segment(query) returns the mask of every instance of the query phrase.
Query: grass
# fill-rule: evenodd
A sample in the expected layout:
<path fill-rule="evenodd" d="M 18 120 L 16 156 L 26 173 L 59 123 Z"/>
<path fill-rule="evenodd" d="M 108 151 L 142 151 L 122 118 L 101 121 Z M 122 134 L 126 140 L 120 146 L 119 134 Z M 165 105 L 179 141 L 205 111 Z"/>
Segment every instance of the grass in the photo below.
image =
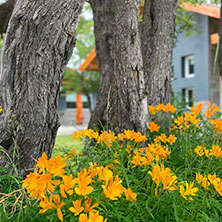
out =
<path fill-rule="evenodd" d="M 59 153 L 63 156 L 66 152 L 75 148 L 77 152 L 82 150 L 84 147 L 84 141 L 79 139 L 80 140 L 74 140 L 72 139 L 72 135 L 60 135 L 56 137 L 56 139 L 55 146 L 54 146 L 52 155 L 55 156 L 59 154 Z"/>

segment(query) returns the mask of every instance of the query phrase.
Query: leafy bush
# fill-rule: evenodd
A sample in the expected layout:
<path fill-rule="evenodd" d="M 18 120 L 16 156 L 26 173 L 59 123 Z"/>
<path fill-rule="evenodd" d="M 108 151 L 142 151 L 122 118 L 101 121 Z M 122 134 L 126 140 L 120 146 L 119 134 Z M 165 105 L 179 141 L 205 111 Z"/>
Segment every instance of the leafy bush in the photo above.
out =
<path fill-rule="evenodd" d="M 222 123 L 220 109 L 215 105 L 209 105 L 208 110 L 204 113 L 200 104 L 187 111 L 176 109 L 173 105 L 160 105 L 155 107 L 149 106 L 151 117 L 149 125 L 149 135 L 143 135 L 139 132 L 128 130 L 118 134 L 110 131 L 97 132 L 91 129 L 75 133 L 72 138 L 88 140 L 87 151 L 88 155 L 83 155 L 74 149 L 66 153 L 63 159 L 60 155 L 48 159 L 45 153 L 38 160 L 35 171 L 30 173 L 22 183 L 28 194 L 32 205 L 24 205 L 27 214 L 32 215 L 30 220 L 26 220 L 24 215 L 23 221 L 64 221 L 95 222 L 109 221 L 113 222 L 122 221 L 128 222 L 139 221 L 222 221 L 222 204 L 221 200 L 222 192 L 222 168 L 221 159 L 222 155 L 221 144 Z"/>

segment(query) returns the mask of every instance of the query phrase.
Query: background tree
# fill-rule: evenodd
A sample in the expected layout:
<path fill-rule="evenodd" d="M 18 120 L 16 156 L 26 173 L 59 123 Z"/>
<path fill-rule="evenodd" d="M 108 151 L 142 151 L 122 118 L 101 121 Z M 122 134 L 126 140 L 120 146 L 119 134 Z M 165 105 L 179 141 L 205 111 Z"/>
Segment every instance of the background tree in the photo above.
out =
<path fill-rule="evenodd" d="M 171 102 L 171 95 L 172 89 L 171 85 L 172 65 L 172 53 L 174 45 L 174 40 L 175 26 L 177 7 L 177 0 L 146 0 L 144 4 L 142 27 L 141 36 L 143 62 L 146 90 L 148 97 L 148 104 L 156 106 L 160 103 L 166 104 Z"/>
<path fill-rule="evenodd" d="M 141 1 L 135 1 L 136 12 L 130 4 L 128 10 L 121 11 L 121 17 L 117 19 L 122 4 L 128 5 L 128 2 L 121 1 L 116 1 L 109 3 L 105 0 L 98 3 L 92 0 L 90 2 L 93 9 L 97 59 L 100 75 L 100 87 L 99 96 L 96 108 L 90 120 L 89 126 L 91 129 L 94 125 L 105 124 L 108 119 L 114 127 L 120 130 L 127 129 L 139 130 L 146 133 L 147 118 L 148 114 L 147 94 L 149 99 L 149 103 L 153 105 L 158 102 L 168 103 L 170 101 L 171 87 L 171 79 L 172 51 L 174 39 L 175 19 L 177 4 L 176 0 L 169 1 L 167 0 L 154 1 L 150 0 L 145 1 L 141 37 L 142 42 L 143 62 L 142 64 L 141 48 L 139 44 L 135 46 L 135 42 L 139 42 L 139 8 Z M 138 72 L 128 78 L 120 72 L 119 68 L 124 66 L 123 73 L 130 72 L 129 63 L 133 69 Z M 139 90 L 140 93 L 137 99 L 131 95 Z M 136 120 L 145 122 L 138 127 L 135 123 Z M 143 70 L 145 74 L 146 94 L 145 94 Z M 131 100 L 135 102 L 135 106 L 128 106 Z M 130 92 L 121 92 L 127 87 Z M 130 87 L 131 84 L 135 84 L 134 88 Z M 131 112 L 136 116 L 130 117 Z M 136 24 L 135 27 L 129 23 Z M 123 20 L 125 24 L 121 26 Z M 132 51 L 133 46 L 136 50 Z M 162 58 L 162 49 L 164 56 Z M 124 30 L 120 31 L 119 27 Z M 121 57 L 117 55 L 121 53 Z M 118 61 L 114 60 L 118 57 Z M 154 90 L 154 93 L 149 90 Z"/>
<path fill-rule="evenodd" d="M 93 0 L 89 0 L 90 3 L 93 10 L 94 24 L 94 29 L 96 44 L 97 59 L 100 75 L 100 88 L 98 101 L 95 109 L 92 114 L 89 125 L 90 129 L 96 126 L 100 128 L 105 126 L 114 130 L 120 131 L 124 129 L 134 129 L 145 133 L 148 125 L 148 120 L 147 99 L 145 94 L 145 90 L 142 63 L 142 58 L 139 39 L 138 24 L 139 26 L 139 16 L 140 0 L 105 0 L 101 1 Z"/>
<path fill-rule="evenodd" d="M 0 103 L 3 108 L 3 113 L 0 117 L 2 124 L 0 130 L 0 145 L 4 147 L 10 155 L 13 153 L 13 147 L 14 133 L 16 130 L 17 142 L 16 140 L 21 166 L 21 175 L 25 175 L 25 170 L 30 168 L 35 164 L 35 160 L 45 151 L 50 157 L 59 124 L 58 117 L 56 113 L 57 103 L 65 67 L 70 57 L 75 44 L 76 28 L 83 4 L 84 0 L 66 0 L 62 1 L 58 0 L 38 1 L 18 0 L 15 5 L 14 11 L 10 20 L 4 45 L 2 64 L 2 68 L 0 76 Z M 6 157 L 2 155 L 1 165 L 6 165 Z"/>

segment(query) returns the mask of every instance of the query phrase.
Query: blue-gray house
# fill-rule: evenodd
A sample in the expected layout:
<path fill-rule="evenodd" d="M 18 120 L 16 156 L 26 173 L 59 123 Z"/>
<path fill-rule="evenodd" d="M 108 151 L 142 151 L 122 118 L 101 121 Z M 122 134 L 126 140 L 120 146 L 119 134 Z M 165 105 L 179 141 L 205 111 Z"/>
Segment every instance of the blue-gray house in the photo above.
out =
<path fill-rule="evenodd" d="M 222 108 L 222 92 L 221 77 L 218 71 L 218 65 L 214 63 L 217 45 L 220 13 L 219 7 L 203 4 L 204 5 L 192 6 L 188 6 L 188 10 L 194 12 L 194 18 L 193 18 L 197 25 L 197 27 L 201 32 L 200 34 L 196 33 L 188 37 L 183 33 L 178 36 L 178 42 L 175 47 L 173 53 L 174 75 L 174 80 L 172 84 L 174 93 L 181 93 L 189 104 L 192 105 L 192 101 L 204 102 L 209 101 L 218 105 Z"/>

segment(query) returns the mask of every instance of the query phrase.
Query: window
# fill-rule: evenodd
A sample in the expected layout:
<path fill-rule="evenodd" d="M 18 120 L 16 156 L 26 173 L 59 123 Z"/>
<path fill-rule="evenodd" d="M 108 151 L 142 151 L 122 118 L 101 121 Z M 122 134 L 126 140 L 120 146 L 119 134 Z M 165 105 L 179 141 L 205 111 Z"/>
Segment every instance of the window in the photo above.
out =
<path fill-rule="evenodd" d="M 193 88 L 185 88 L 183 89 L 182 90 L 182 95 L 184 99 L 184 101 L 187 106 L 188 107 L 192 107 L 194 103 L 194 92 Z"/>
<path fill-rule="evenodd" d="M 194 67 L 195 63 L 194 59 L 194 55 L 190 55 L 188 56 L 182 57 L 182 77 L 188 78 L 193 77 L 195 76 L 195 72 Z"/>

